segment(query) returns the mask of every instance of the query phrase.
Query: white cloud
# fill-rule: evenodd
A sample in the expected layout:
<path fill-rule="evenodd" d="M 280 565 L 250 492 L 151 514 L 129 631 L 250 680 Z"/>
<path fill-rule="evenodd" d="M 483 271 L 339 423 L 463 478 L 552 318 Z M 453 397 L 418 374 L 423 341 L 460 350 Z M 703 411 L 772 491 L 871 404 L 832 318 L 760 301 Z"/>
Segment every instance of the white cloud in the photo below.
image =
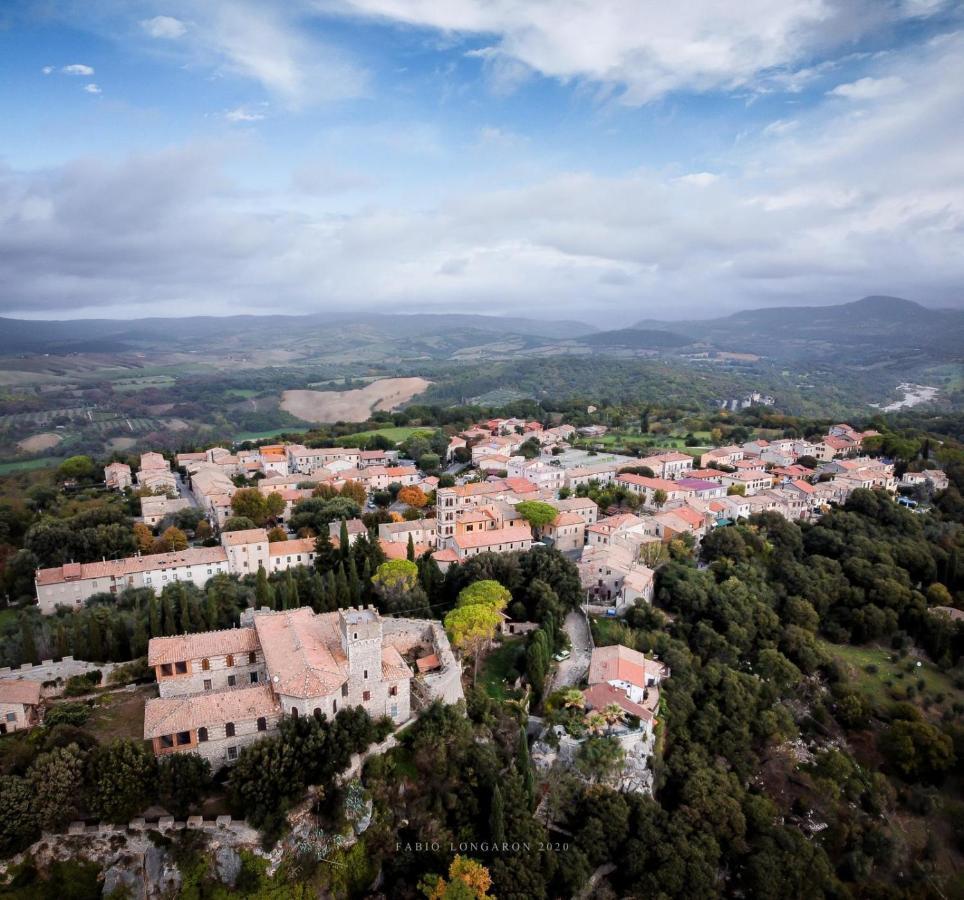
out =
<path fill-rule="evenodd" d="M 699 187 L 706 187 L 718 181 L 719 176 L 713 173 L 707 172 L 700 172 L 696 173 L 690 173 L 678 178 L 677 181 L 686 184 L 693 185 Z"/>
<path fill-rule="evenodd" d="M 141 26 L 151 37 L 163 39 L 175 39 L 184 35 L 187 29 L 184 23 L 179 19 L 169 16 L 159 15 L 152 18 L 141 21 Z"/>
<path fill-rule="evenodd" d="M 85 64 L 72 64 L 62 67 L 61 72 L 68 75 L 90 76 L 94 74 L 94 68 Z"/>
<path fill-rule="evenodd" d="M 235 123 L 254 122 L 263 120 L 265 117 L 263 113 L 251 111 L 241 106 L 224 113 L 224 118 L 229 121 Z"/>
<path fill-rule="evenodd" d="M 45 75 L 51 75 L 54 71 L 54 67 L 49 65 L 43 67 L 41 71 Z"/>
<path fill-rule="evenodd" d="M 832 96 L 836 96 L 859 101 L 876 99 L 893 94 L 901 90 L 906 85 L 901 77 L 894 76 L 880 78 L 866 77 L 850 83 L 840 84 L 827 93 Z"/>
<path fill-rule="evenodd" d="M 562 81 L 581 79 L 622 88 L 621 100 L 630 104 L 642 104 L 676 90 L 725 90 L 754 85 L 758 79 L 786 69 L 790 73 L 820 50 L 845 45 L 891 19 L 918 16 L 922 0 L 909 7 L 839 0 L 743 0 L 737 3 L 722 3 L 717 0 L 689 0 L 683 6 L 639 0 L 555 0 L 551 3 L 520 0 L 314 0 L 320 9 L 339 11 L 380 20 L 430 28 L 487 41 L 484 47 L 472 51 L 490 66 L 499 59 Z M 811 73 L 800 69 L 789 84 L 800 83 Z"/>
<path fill-rule="evenodd" d="M 770 123 L 763 129 L 762 134 L 766 136 L 782 136 L 790 133 L 799 127 L 799 121 L 795 120 L 779 119 Z"/>
<path fill-rule="evenodd" d="M 91 94 L 101 94 L 102 92 L 100 87 L 95 83 L 89 83 L 84 86 L 84 91 Z"/>

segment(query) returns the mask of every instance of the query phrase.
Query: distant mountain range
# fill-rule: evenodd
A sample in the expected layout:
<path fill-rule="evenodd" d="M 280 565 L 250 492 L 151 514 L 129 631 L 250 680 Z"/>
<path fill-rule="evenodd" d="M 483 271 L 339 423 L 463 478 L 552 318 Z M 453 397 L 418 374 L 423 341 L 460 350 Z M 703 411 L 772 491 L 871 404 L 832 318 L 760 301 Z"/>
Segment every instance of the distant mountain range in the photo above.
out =
<path fill-rule="evenodd" d="M 703 342 L 721 350 L 750 352 L 778 359 L 796 360 L 836 357 L 838 362 L 865 362 L 882 353 L 899 353 L 904 358 L 921 355 L 949 358 L 960 358 L 964 344 L 964 311 L 928 308 L 909 300 L 886 296 L 869 296 L 854 302 L 832 306 L 806 307 L 783 307 L 742 311 L 722 318 L 674 322 L 642 320 L 630 329 L 683 336 L 693 342 Z"/>

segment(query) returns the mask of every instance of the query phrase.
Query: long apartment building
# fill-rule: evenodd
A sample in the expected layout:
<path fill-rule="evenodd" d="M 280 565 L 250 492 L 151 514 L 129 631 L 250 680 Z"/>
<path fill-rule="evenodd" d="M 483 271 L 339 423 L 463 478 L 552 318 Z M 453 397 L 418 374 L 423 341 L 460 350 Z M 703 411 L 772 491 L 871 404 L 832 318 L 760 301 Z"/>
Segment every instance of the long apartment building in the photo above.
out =
<path fill-rule="evenodd" d="M 421 620 L 383 619 L 374 608 L 350 608 L 320 615 L 306 607 L 279 612 L 249 610 L 242 618 L 241 628 L 172 637 L 153 638 L 149 644 L 148 661 L 157 676 L 159 697 L 146 702 L 143 733 L 158 756 L 176 752 L 198 752 L 218 768 L 235 760 L 243 747 L 275 731 L 284 716 L 334 716 L 342 709 L 362 706 L 374 719 L 386 715 L 399 725 L 412 717 L 412 670 L 403 653 L 419 663 L 421 698 L 455 703 L 462 699 L 460 667 L 439 624 Z"/>
<path fill-rule="evenodd" d="M 58 606 L 78 608 L 91 596 L 101 593 L 117 594 L 128 588 L 151 587 L 158 591 L 168 584 L 178 582 L 190 582 L 202 588 L 211 577 L 220 574 L 255 574 L 261 566 L 270 574 L 301 565 L 312 565 L 314 561 L 314 540 L 301 539 L 269 543 L 265 528 L 223 533 L 220 546 L 192 548 L 168 553 L 141 555 L 120 559 L 86 563 L 68 563 L 61 566 L 36 570 L 35 585 L 39 608 L 43 614 L 52 614 Z"/>

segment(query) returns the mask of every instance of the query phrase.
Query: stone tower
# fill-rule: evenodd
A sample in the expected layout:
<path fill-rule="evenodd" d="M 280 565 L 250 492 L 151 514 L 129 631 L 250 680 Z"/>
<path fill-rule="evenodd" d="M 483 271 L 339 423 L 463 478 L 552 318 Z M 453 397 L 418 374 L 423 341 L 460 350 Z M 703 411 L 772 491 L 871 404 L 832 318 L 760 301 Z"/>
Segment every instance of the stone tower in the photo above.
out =
<path fill-rule="evenodd" d="M 342 647 L 348 659 L 350 676 L 353 686 L 375 685 L 381 681 L 382 632 L 382 623 L 378 611 L 373 607 L 358 608 L 351 607 L 339 611 Z"/>

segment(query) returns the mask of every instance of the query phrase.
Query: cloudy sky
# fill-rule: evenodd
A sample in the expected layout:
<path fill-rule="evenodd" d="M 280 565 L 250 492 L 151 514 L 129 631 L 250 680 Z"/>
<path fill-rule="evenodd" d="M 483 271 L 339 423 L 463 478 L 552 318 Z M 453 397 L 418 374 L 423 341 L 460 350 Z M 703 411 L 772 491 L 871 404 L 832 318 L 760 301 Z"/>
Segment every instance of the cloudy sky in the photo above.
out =
<path fill-rule="evenodd" d="M 896 294 L 934 306 L 964 306 L 964 6 L 955 0 L 481 0 L 5 0 L 0 13 L 0 315 L 50 318 L 339 310 L 462 311 L 581 318 L 604 324 L 721 313 L 747 307 L 842 302 L 875 293 Z"/>

